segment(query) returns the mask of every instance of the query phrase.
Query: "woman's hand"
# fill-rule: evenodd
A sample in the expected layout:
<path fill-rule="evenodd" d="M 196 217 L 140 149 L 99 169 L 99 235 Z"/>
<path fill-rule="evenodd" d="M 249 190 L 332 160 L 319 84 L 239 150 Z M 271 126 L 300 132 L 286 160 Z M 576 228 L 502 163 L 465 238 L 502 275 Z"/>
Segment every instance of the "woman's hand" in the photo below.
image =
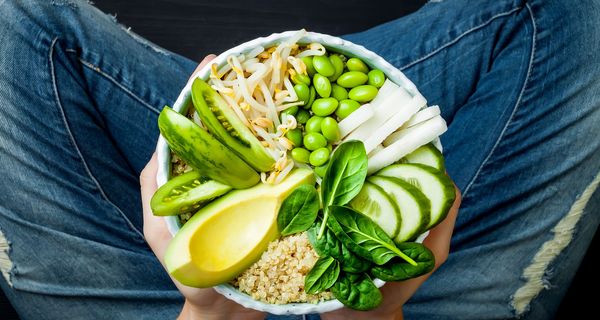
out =
<path fill-rule="evenodd" d="M 173 281 L 186 300 L 179 319 L 264 319 L 265 314 L 257 311 L 245 308 L 219 294 L 211 288 L 207 288 L 203 289 L 190 287 L 183 285 L 176 280 L 172 278 Z M 153 215 L 150 206 L 150 200 L 157 188 L 156 175 L 158 166 L 156 153 L 154 153 L 151 159 L 143 170 L 140 175 L 141 194 L 142 198 L 144 224 L 143 229 L 144 235 L 150 247 L 161 263 L 164 267 L 164 257 L 167 246 L 172 237 L 167 228 L 164 219 Z M 216 56 L 209 54 L 201 63 L 192 76 L 206 64 Z"/>
<path fill-rule="evenodd" d="M 381 289 L 383 296 L 383 302 L 379 307 L 371 311 L 365 312 L 357 311 L 346 308 L 320 315 L 323 320 L 352 319 L 359 319 L 368 318 L 369 320 L 390 319 L 403 319 L 402 307 L 416 291 L 420 286 L 440 265 L 446 261 L 449 252 L 450 242 L 459 208 L 462 200 L 460 192 L 455 186 L 456 192 L 456 199 L 445 220 L 437 226 L 429 231 L 431 232 L 424 241 L 424 245 L 432 251 L 435 257 L 435 266 L 433 271 L 420 277 L 400 282 L 387 282 Z"/>

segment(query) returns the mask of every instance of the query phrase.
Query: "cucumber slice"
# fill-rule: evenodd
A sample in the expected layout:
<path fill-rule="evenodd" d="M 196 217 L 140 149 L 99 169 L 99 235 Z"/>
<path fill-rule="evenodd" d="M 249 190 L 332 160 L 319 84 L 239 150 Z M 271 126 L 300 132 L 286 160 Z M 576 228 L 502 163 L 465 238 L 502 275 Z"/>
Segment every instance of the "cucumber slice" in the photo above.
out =
<path fill-rule="evenodd" d="M 432 167 L 421 164 L 394 164 L 383 169 L 376 174 L 379 176 L 384 176 L 398 178 L 403 180 L 419 188 L 429 200 L 431 205 L 430 218 L 426 228 L 429 229 L 441 222 L 446 216 L 456 197 L 454 185 L 449 177 L 442 172 Z"/>
<path fill-rule="evenodd" d="M 399 230 L 394 240 L 396 243 L 400 243 L 416 239 L 425 229 L 429 222 L 430 216 L 430 203 L 426 196 L 417 188 L 409 183 L 397 178 L 380 176 L 370 176 L 367 181 L 378 186 L 387 192 L 396 203 L 400 210 L 401 222 Z"/>
<path fill-rule="evenodd" d="M 432 167 L 442 172 L 445 172 L 444 158 L 441 152 L 431 143 L 425 145 L 420 147 L 414 151 L 398 161 L 398 163 L 415 163 L 427 165 Z"/>
<path fill-rule="evenodd" d="M 380 226 L 392 239 L 397 235 L 401 221 L 400 211 L 396 203 L 384 190 L 377 186 L 368 182 L 366 182 L 356 197 L 350 202 L 350 206 L 370 218 Z"/>

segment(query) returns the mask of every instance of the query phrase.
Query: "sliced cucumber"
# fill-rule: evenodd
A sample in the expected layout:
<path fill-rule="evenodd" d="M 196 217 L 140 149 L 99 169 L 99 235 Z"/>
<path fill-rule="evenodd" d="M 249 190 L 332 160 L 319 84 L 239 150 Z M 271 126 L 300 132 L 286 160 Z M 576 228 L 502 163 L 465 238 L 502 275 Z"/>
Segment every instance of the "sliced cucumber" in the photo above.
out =
<path fill-rule="evenodd" d="M 444 158 L 441 152 L 431 143 L 425 145 L 420 147 L 414 151 L 398 161 L 398 163 L 417 163 L 427 165 L 437 169 L 442 172 L 445 172 Z"/>
<path fill-rule="evenodd" d="M 357 196 L 350 202 L 350 206 L 375 221 L 392 239 L 397 235 L 401 221 L 400 211 L 397 205 L 385 191 L 372 183 L 366 182 Z"/>
<path fill-rule="evenodd" d="M 432 167 L 421 164 L 410 164 L 395 164 L 387 167 L 378 172 L 376 175 L 397 178 L 401 179 L 419 188 L 429 200 L 431 205 L 430 218 L 426 228 L 429 229 L 441 222 L 446 216 L 455 199 L 455 188 L 450 178 L 442 172 Z"/>
<path fill-rule="evenodd" d="M 416 239 L 425 229 L 429 222 L 430 216 L 430 203 L 426 196 L 417 188 L 409 183 L 397 178 L 378 176 L 370 176 L 367 181 L 378 186 L 391 196 L 392 200 L 395 201 L 400 210 L 401 222 L 399 230 L 394 240 L 396 243 L 400 243 Z"/>

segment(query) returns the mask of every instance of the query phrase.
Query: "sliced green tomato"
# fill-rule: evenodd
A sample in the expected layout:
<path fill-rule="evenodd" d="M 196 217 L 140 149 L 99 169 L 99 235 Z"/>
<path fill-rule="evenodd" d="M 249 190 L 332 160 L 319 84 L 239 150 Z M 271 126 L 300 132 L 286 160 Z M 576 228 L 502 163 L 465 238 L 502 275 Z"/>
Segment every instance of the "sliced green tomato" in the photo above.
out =
<path fill-rule="evenodd" d="M 359 193 L 350 203 L 351 207 L 372 219 L 375 222 L 393 239 L 397 235 L 401 222 L 401 218 L 400 211 L 395 201 L 380 187 L 368 182 L 366 182 Z"/>
<path fill-rule="evenodd" d="M 265 172 L 271 170 L 275 162 L 271 155 L 267 152 L 265 148 L 224 99 L 203 80 L 196 78 L 192 85 L 192 97 L 193 103 L 203 123 L 216 138 L 234 152 L 257 171 Z"/>
<path fill-rule="evenodd" d="M 368 181 L 378 186 L 387 192 L 396 203 L 400 211 L 401 218 L 401 222 L 399 230 L 394 240 L 396 243 L 400 243 L 416 239 L 425 229 L 429 222 L 430 216 L 430 202 L 420 190 L 412 185 L 402 180 L 396 178 L 377 176 L 370 176 Z"/>
<path fill-rule="evenodd" d="M 151 200 L 151 207 L 154 214 L 160 216 L 175 215 L 198 211 L 202 207 L 207 203 L 231 190 L 231 186 L 226 185 L 213 180 L 205 179 L 198 171 L 191 171 L 176 177 L 170 180 L 158 189 L 154 194 Z"/>
<path fill-rule="evenodd" d="M 202 175 L 237 189 L 242 189 L 250 187 L 259 182 L 260 178 L 257 172 L 228 148 L 220 142 L 209 133 L 187 118 L 168 107 L 165 107 L 158 117 L 158 124 L 161 134 L 166 140 L 171 150 L 189 165 L 197 170 Z"/>
<path fill-rule="evenodd" d="M 444 158 L 441 152 L 431 143 L 425 145 L 420 147 L 411 153 L 410 153 L 398 161 L 398 163 L 414 163 L 427 165 L 432 167 L 442 172 L 445 172 Z"/>
<path fill-rule="evenodd" d="M 387 167 L 378 172 L 377 175 L 397 178 L 401 179 L 413 185 L 421 190 L 431 203 L 430 220 L 426 227 L 428 229 L 432 228 L 443 220 L 446 216 L 455 199 L 455 189 L 452 181 L 447 175 L 440 171 L 427 165 L 419 164 L 396 164 Z"/>

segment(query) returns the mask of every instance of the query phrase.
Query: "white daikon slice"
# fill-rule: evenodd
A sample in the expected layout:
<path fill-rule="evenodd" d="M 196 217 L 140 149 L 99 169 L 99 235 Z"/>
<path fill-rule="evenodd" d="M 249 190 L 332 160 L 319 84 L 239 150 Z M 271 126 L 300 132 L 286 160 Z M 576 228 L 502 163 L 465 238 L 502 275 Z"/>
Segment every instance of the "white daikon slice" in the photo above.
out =
<path fill-rule="evenodd" d="M 410 128 L 405 129 L 394 134 L 386 139 L 388 143 L 384 149 L 378 152 L 368 159 L 368 174 L 371 174 L 397 161 L 406 155 L 417 149 L 417 148 L 430 142 L 447 130 L 446 124 L 444 120 L 441 116 L 437 116 Z"/>
<path fill-rule="evenodd" d="M 395 114 L 384 123 L 372 132 L 368 138 L 363 142 L 367 153 L 370 153 L 375 147 L 381 143 L 391 134 L 399 128 L 422 108 L 426 105 L 427 101 L 422 95 L 415 95 L 407 104 L 395 104 Z"/>
<path fill-rule="evenodd" d="M 339 126 L 340 134 L 342 138 L 346 136 L 362 124 L 371 118 L 375 114 L 370 104 L 366 104 L 361 106 L 356 110 L 339 122 Z"/>
<path fill-rule="evenodd" d="M 380 87 L 376 96 L 371 102 L 371 105 L 374 106 L 378 105 L 384 101 L 387 97 L 395 91 L 400 88 L 400 87 L 387 78 L 382 86 L 383 87 Z"/>
<path fill-rule="evenodd" d="M 378 152 L 383 150 L 384 148 L 385 147 L 381 144 L 377 145 L 369 154 L 368 152 L 368 156 L 369 158 L 373 156 Z"/>
<path fill-rule="evenodd" d="M 440 115 L 440 110 L 439 106 L 435 105 L 437 106 L 433 106 L 425 108 L 421 110 L 413 116 L 412 116 L 410 120 L 403 124 L 402 128 L 407 128 L 415 125 L 430 119 L 438 115 Z"/>
<path fill-rule="evenodd" d="M 343 140 L 357 140 L 366 142 L 369 137 L 387 121 L 395 115 L 401 108 L 401 106 L 409 104 L 412 99 L 411 95 L 403 88 L 398 88 L 386 97 L 384 101 L 376 105 L 372 104 L 374 116 L 360 126 Z"/>

